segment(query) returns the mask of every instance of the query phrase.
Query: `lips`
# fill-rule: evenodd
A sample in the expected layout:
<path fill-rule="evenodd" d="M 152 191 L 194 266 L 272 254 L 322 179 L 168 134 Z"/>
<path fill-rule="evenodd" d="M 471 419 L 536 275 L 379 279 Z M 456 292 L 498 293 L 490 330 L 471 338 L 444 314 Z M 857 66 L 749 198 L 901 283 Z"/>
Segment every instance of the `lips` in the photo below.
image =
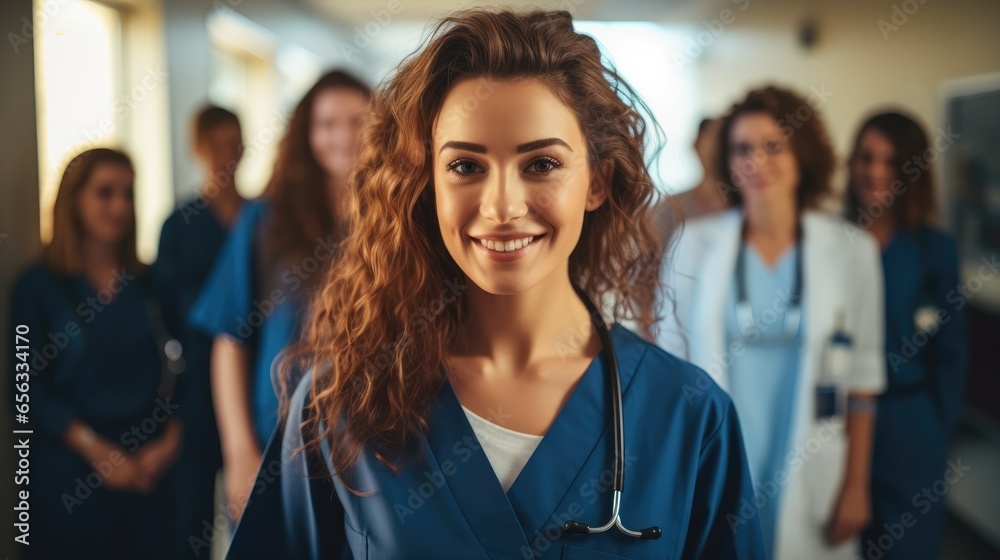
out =
<path fill-rule="evenodd" d="M 516 234 L 512 235 L 482 237 L 470 236 L 474 245 L 485 257 L 498 261 L 509 261 L 518 259 L 526 255 L 533 250 L 545 235 L 545 233 L 533 235 Z"/>
<path fill-rule="evenodd" d="M 529 245 L 534 240 L 535 236 L 529 236 L 527 237 L 504 241 L 496 240 L 480 239 L 481 245 L 491 250 L 503 252 L 513 251 Z"/>

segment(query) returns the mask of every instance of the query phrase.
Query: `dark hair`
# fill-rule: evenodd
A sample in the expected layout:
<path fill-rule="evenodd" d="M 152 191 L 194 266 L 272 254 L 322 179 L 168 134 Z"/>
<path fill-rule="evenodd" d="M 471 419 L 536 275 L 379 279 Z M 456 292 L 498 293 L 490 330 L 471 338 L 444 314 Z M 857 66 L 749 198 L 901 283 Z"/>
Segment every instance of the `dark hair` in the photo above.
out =
<path fill-rule="evenodd" d="M 200 146 L 210 131 L 221 125 L 232 123 L 239 127 L 240 123 L 238 116 L 234 113 L 226 109 L 210 104 L 206 104 L 199 110 L 194 119 L 193 124 L 193 141 L 195 146 Z"/>
<path fill-rule="evenodd" d="M 736 120 L 742 115 L 759 112 L 766 113 L 776 120 L 785 137 L 789 141 L 799 169 L 800 180 L 795 191 L 798 210 L 817 207 L 832 191 L 831 180 L 835 164 L 835 156 L 824 124 L 818 112 L 802 97 L 791 90 L 772 86 L 750 91 L 744 99 L 733 105 L 722 121 L 719 137 L 720 145 L 718 164 L 719 177 L 723 182 L 725 192 L 731 206 L 742 205 L 742 198 L 734 183 L 729 163 L 730 154 L 729 135 Z"/>
<path fill-rule="evenodd" d="M 134 169 L 130 157 L 122 151 L 105 148 L 97 148 L 81 152 L 69 162 L 62 176 L 53 208 L 53 231 L 51 240 L 43 251 L 43 262 L 47 269 L 62 274 L 77 274 L 83 271 L 82 243 L 84 234 L 77 207 L 78 195 L 93 173 L 95 168 L 103 164 L 119 165 L 125 167 L 134 174 Z M 117 251 L 121 263 L 128 271 L 141 271 L 144 267 L 137 257 L 136 246 L 136 223 L 133 203 L 131 228 L 123 237 Z"/>
<path fill-rule="evenodd" d="M 280 258 L 295 259 L 311 252 L 318 237 L 325 237 L 333 233 L 340 237 L 347 225 L 335 223 L 337 218 L 331 214 L 324 171 L 310 147 L 310 132 L 314 102 L 320 93 L 333 89 L 354 89 L 370 99 L 371 88 L 345 71 L 335 70 L 326 73 L 311 87 L 296 106 L 289 121 L 286 133 L 280 144 L 272 175 L 262 195 L 271 203 L 271 217 L 266 227 L 268 232 L 263 249 L 263 258 L 270 262 Z"/>
<path fill-rule="evenodd" d="M 700 136 L 705 133 L 709 126 L 713 121 L 713 119 L 707 117 L 702 119 L 699 123 L 697 132 L 697 136 L 701 137 Z"/>
<path fill-rule="evenodd" d="M 858 131 L 850 158 L 852 163 L 858 155 L 859 144 L 866 131 L 875 130 L 885 136 L 893 146 L 894 155 L 892 163 L 896 173 L 895 186 L 901 183 L 904 188 L 895 202 L 888 211 L 893 212 L 898 227 L 911 230 L 934 221 L 938 207 L 932 174 L 925 155 L 929 148 L 929 141 L 923 129 L 915 119 L 900 112 L 881 112 L 867 119 Z M 845 212 L 848 219 L 858 224 L 866 213 L 850 172 L 846 193 L 846 205 Z M 922 162 L 920 167 L 916 167 L 915 162 Z"/>
<path fill-rule="evenodd" d="M 649 215 L 654 187 L 644 160 L 645 119 L 636 107 L 641 103 L 622 78 L 604 64 L 595 39 L 576 31 L 568 11 L 496 11 L 475 9 L 454 14 L 439 23 L 426 46 L 405 61 L 374 97 L 352 186 L 352 229 L 341 246 L 341 253 L 313 303 L 312 317 L 292 362 L 313 370 L 309 419 L 303 429 L 314 434 L 305 445 L 320 452 L 324 445 L 340 480 L 371 441 L 380 461 L 395 470 L 390 458 L 401 454 L 412 437 L 427 427 L 425 413 L 445 381 L 442 371 L 451 342 L 461 332 L 466 311 L 462 293 L 455 294 L 454 303 L 440 306 L 445 288 L 467 282 L 443 243 L 437 220 L 432 171 L 434 153 L 428 148 L 433 124 L 449 89 L 458 80 L 477 76 L 488 80 L 537 79 L 546 85 L 576 115 L 586 141 L 589 168 L 595 173 L 604 164 L 613 164 L 609 197 L 598 209 L 585 214 L 581 236 L 569 259 L 569 278 L 596 300 L 609 295 L 609 311 L 617 320 L 634 318 L 641 326 L 653 323 L 661 248 Z M 286 366 L 284 395 L 288 395 L 289 370 Z"/>

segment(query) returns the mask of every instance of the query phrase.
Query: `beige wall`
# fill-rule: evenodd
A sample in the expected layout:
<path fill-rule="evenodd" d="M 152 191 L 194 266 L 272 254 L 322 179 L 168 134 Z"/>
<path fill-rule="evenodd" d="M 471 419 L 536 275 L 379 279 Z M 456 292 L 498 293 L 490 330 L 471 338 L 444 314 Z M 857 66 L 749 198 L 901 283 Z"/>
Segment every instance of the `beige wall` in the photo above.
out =
<path fill-rule="evenodd" d="M 722 31 L 709 42 L 703 34 L 702 41 L 708 45 L 692 64 L 696 65 L 701 112 L 708 115 L 722 112 L 747 90 L 769 81 L 792 86 L 804 92 L 821 87 L 832 93 L 821 108 L 839 156 L 845 156 L 857 127 L 870 110 L 889 105 L 905 108 L 918 115 L 932 131 L 943 125 L 941 88 L 947 81 L 1000 71 L 1000 2 L 989 0 L 918 0 L 815 2 L 721 0 L 685 16 L 693 23 L 692 32 L 703 30 L 703 20 L 720 19 L 724 9 L 731 9 L 730 24 L 722 24 Z M 798 25 L 809 16 L 817 22 L 818 41 L 810 51 L 798 45 Z M 880 31 L 879 19 L 893 25 L 893 5 L 913 12 L 897 30 Z M 904 21 L 898 13 L 895 22 Z"/>

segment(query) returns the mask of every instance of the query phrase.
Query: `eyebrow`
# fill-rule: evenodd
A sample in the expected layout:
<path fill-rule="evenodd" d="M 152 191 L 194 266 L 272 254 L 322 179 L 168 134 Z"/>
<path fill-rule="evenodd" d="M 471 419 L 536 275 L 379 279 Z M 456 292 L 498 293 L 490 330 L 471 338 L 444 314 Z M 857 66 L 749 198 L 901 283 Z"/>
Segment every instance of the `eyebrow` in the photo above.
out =
<path fill-rule="evenodd" d="M 571 151 L 574 151 L 566 142 L 561 139 L 553 137 L 534 141 L 522 144 L 516 147 L 516 153 L 524 153 L 555 145 L 560 145 Z M 479 153 L 483 154 L 487 153 L 487 148 L 482 145 L 469 142 L 457 141 L 449 141 L 444 143 L 438 153 L 447 148 L 451 148 Z"/>

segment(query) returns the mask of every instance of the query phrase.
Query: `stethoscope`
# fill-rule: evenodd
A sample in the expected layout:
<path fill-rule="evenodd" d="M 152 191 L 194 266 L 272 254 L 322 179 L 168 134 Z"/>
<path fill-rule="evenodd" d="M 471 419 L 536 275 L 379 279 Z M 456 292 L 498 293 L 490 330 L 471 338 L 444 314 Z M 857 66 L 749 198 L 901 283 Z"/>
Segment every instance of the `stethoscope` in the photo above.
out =
<path fill-rule="evenodd" d="M 574 288 L 586 306 L 599 336 L 609 365 L 612 390 L 612 403 L 614 419 L 614 439 L 616 454 L 614 458 L 614 477 L 612 511 L 609 521 L 600 527 L 595 527 L 573 520 L 567 520 L 562 527 L 567 533 L 578 534 L 602 533 L 615 526 L 624 534 L 641 539 L 659 539 L 662 535 L 661 529 L 657 526 L 634 531 L 624 527 L 620 519 L 621 499 L 624 483 L 624 460 L 625 454 L 622 397 L 619 369 L 614 347 L 611 341 L 608 328 L 596 306 L 585 292 L 574 284 Z"/>
<path fill-rule="evenodd" d="M 744 232 L 741 237 L 736 263 L 736 286 L 737 292 L 736 313 L 737 323 L 741 333 L 747 339 L 759 334 L 753 318 L 752 308 L 747 294 L 746 281 L 745 261 L 746 245 L 742 240 L 745 234 L 746 226 L 744 222 Z M 796 263 L 795 274 L 788 308 L 784 318 L 784 328 L 786 335 L 789 339 L 794 339 L 797 335 L 801 320 L 802 313 L 801 309 L 803 266 L 802 267 L 803 255 L 801 250 L 802 232 L 799 226 L 796 233 Z"/>

